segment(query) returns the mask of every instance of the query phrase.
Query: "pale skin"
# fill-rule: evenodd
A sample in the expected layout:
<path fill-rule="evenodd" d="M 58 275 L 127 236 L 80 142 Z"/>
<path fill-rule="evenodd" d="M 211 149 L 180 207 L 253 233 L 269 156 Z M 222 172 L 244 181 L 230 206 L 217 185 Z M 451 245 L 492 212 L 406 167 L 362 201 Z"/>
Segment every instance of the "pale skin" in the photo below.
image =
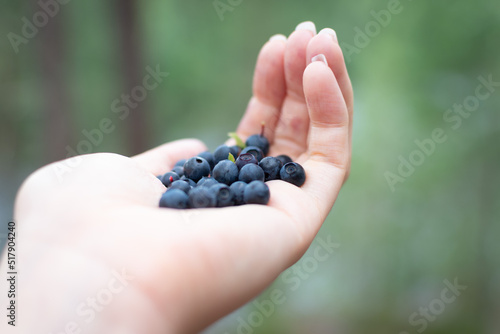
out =
<path fill-rule="evenodd" d="M 263 121 L 266 125 L 265 135 L 271 140 L 271 155 L 288 154 L 304 166 L 308 178 L 302 188 L 280 181 L 269 182 L 271 200 L 267 206 L 251 205 L 218 209 L 178 210 L 158 208 L 159 198 L 166 189 L 155 176 L 170 170 L 178 159 L 191 157 L 207 149 L 202 142 L 192 139 L 171 142 L 131 158 L 113 154 L 101 153 L 82 156 L 82 162 L 59 179 L 49 164 L 26 179 L 17 196 L 14 216 L 17 224 L 18 316 L 15 329 L 1 322 L 2 333 L 95 333 L 196 333 L 258 295 L 284 270 L 296 262 L 307 250 L 332 207 L 348 174 L 350 164 L 353 93 L 340 47 L 329 29 L 316 34 L 307 29 L 298 29 L 287 38 L 273 38 L 263 46 L 258 58 L 253 83 L 253 96 L 236 132 L 243 138 L 259 132 Z M 83 303 L 90 306 L 101 290 L 108 287 L 113 285 L 112 301 L 106 305 L 97 305 L 93 319 L 76 313 Z M 124 270 L 127 282 L 121 285 L 112 274 Z M 9 272 L 4 251 L 0 272 Z M 310 59 L 323 53 L 328 64 Z M 2 278 L 0 292 L 8 291 L 6 280 Z"/>

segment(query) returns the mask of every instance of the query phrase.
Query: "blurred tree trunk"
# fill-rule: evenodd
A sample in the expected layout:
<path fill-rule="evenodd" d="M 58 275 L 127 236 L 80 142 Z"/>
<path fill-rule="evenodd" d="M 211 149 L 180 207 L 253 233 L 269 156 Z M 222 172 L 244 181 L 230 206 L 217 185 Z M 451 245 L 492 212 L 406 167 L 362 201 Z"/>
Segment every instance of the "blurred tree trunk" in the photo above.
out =
<path fill-rule="evenodd" d="M 39 30 L 38 49 L 39 47 L 41 58 L 41 87 L 43 95 L 43 125 L 44 133 L 45 153 L 43 158 L 44 162 L 49 162 L 65 158 L 67 154 L 66 146 L 71 144 L 73 136 L 72 122 L 69 104 L 69 92 L 67 86 L 65 75 L 65 53 L 62 33 L 63 29 L 62 19 L 63 13 L 59 13 L 50 19 L 46 26 Z M 33 1 L 33 8 L 38 8 L 37 1 Z"/>
<path fill-rule="evenodd" d="M 134 87 L 141 85 L 145 75 L 141 60 L 140 44 L 138 41 L 140 34 L 137 27 L 136 7 L 138 3 L 134 0 L 116 0 L 115 4 L 118 17 L 119 37 L 121 47 L 122 71 L 124 78 L 124 93 L 129 95 Z M 131 108 L 129 116 L 125 120 L 127 128 L 126 133 L 126 147 L 129 154 L 136 154 L 145 150 L 148 145 L 148 132 L 146 128 L 146 110 L 145 101 L 139 102 L 133 101 L 138 104 L 135 108 Z"/>

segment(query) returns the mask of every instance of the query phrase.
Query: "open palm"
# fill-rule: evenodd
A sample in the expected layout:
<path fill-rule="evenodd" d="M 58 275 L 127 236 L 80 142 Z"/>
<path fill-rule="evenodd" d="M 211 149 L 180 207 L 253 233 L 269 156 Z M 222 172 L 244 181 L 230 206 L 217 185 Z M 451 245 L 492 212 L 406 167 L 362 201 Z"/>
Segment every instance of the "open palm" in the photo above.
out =
<path fill-rule="evenodd" d="M 298 29 L 287 39 L 275 37 L 265 44 L 259 56 L 254 77 L 254 94 L 237 131 L 242 138 L 259 132 L 262 121 L 266 123 L 266 135 L 271 141 L 270 155 L 287 154 L 304 166 L 308 178 L 301 189 L 282 181 L 269 181 L 271 200 L 267 206 L 251 205 L 213 209 L 179 210 L 158 208 L 158 201 L 165 188 L 154 176 L 169 171 L 178 159 L 190 157 L 206 149 L 198 140 L 183 140 L 167 144 L 131 158 L 110 154 L 95 154 L 82 157 L 82 162 L 59 182 L 50 164 L 34 174 L 23 185 L 16 202 L 15 217 L 19 225 L 20 261 L 20 305 L 25 320 L 20 328 L 27 332 L 62 332 L 67 324 L 75 322 L 83 332 L 130 333 L 191 333 L 196 332 L 255 297 L 284 270 L 300 258 L 308 248 L 334 203 L 349 170 L 352 111 L 352 90 L 340 48 L 332 31 L 324 30 L 316 35 L 309 29 Z M 112 281 L 118 271 L 125 277 L 124 289 L 112 293 L 112 302 L 100 306 L 93 317 L 81 316 L 81 303 L 95 296 Z M 316 55 L 324 55 L 328 63 L 310 60 Z M 309 28 L 312 24 L 302 24 L 300 28 Z M 1 266 L 5 270 L 5 255 Z"/>

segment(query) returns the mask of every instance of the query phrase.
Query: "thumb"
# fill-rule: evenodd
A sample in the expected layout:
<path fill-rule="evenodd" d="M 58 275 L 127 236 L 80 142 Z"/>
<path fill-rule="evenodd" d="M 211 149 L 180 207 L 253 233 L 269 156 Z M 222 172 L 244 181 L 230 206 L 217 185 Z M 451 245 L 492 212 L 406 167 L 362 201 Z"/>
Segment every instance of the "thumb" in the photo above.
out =
<path fill-rule="evenodd" d="M 303 78 L 304 91 L 310 118 L 310 127 L 308 147 L 308 158 L 304 165 L 309 179 L 304 186 L 304 190 L 316 199 L 322 214 L 327 215 L 333 205 L 343 183 L 349 161 L 349 119 L 347 106 L 335 75 L 327 64 L 326 57 L 321 54 L 312 58 L 312 61 L 305 70 Z"/>

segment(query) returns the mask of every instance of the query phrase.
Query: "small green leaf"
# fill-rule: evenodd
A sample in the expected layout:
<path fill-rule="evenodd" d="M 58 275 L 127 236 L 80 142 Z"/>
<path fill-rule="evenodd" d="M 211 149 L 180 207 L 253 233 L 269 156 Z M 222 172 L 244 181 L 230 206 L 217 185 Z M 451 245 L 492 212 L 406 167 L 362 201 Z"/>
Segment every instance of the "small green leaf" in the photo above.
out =
<path fill-rule="evenodd" d="M 245 143 L 242 140 L 235 132 L 230 132 L 232 133 L 228 133 L 228 136 L 236 141 L 236 145 L 242 149 L 246 147 Z"/>
<path fill-rule="evenodd" d="M 234 163 L 235 161 L 235 160 L 234 156 L 230 153 L 228 155 L 228 160 L 229 160 Z"/>

